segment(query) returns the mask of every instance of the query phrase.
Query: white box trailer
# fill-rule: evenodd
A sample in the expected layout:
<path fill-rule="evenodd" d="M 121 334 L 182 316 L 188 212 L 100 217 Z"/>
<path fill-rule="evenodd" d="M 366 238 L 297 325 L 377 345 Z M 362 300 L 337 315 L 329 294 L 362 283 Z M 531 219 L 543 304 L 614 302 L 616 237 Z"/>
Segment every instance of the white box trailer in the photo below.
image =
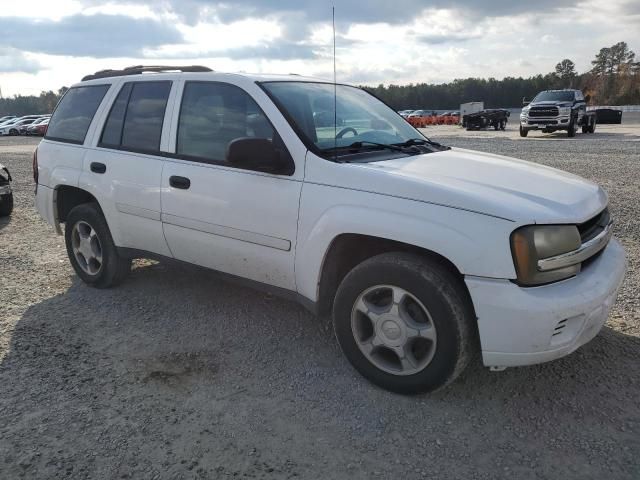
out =
<path fill-rule="evenodd" d="M 484 102 L 467 102 L 469 103 L 464 103 L 460 105 L 460 124 L 462 122 L 464 115 L 466 115 L 484 110 Z"/>

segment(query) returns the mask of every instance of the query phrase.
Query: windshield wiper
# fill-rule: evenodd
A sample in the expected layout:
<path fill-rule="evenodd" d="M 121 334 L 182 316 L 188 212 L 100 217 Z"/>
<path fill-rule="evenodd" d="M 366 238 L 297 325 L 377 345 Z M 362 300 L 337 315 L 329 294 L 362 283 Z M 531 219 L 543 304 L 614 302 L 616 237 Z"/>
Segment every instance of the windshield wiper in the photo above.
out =
<path fill-rule="evenodd" d="M 412 138 L 400 144 L 393 144 L 402 147 L 406 147 L 422 145 L 426 144 L 438 148 L 445 149 L 449 149 L 452 147 L 445 146 L 437 142 L 435 142 L 427 138 L 426 139 L 420 138 Z"/>
<path fill-rule="evenodd" d="M 404 153 L 407 153 L 405 148 L 397 145 L 380 143 L 369 141 L 356 141 L 349 145 L 345 146 L 341 146 L 333 147 L 325 149 L 325 151 L 344 150 L 352 150 L 356 151 L 361 149 L 368 145 L 387 149 Z"/>

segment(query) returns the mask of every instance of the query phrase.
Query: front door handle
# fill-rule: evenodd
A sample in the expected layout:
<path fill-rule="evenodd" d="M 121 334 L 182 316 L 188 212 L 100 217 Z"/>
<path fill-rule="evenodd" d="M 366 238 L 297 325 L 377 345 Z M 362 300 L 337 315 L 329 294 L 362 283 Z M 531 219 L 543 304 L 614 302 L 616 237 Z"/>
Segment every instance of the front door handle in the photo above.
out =
<path fill-rule="evenodd" d="M 171 176 L 169 179 L 170 186 L 175 188 L 182 189 L 189 189 L 190 185 L 190 179 L 185 177 L 179 176 Z"/>
<path fill-rule="evenodd" d="M 90 165 L 90 170 L 95 173 L 102 174 L 106 173 L 106 165 L 102 163 L 96 162 L 92 162 Z"/>

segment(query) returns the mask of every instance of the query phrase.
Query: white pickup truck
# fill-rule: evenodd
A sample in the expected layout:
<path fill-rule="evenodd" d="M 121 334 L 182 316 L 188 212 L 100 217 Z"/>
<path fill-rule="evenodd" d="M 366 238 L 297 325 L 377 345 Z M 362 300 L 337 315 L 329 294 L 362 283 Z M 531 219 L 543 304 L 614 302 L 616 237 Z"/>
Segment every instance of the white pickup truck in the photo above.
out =
<path fill-rule="evenodd" d="M 511 158 L 447 147 L 427 139 L 390 108 L 362 89 L 298 76 L 221 74 L 202 67 L 134 68 L 104 71 L 86 77 L 64 95 L 34 156 L 37 207 L 43 218 L 65 237 L 70 262 L 80 278 L 93 287 L 108 287 L 123 281 L 135 257 L 168 258 L 203 266 L 295 299 L 319 315 L 332 315 L 337 340 L 352 365 L 371 382 L 393 391 L 407 393 L 433 390 L 452 381 L 479 352 L 485 365 L 494 369 L 545 362 L 568 354 L 593 338 L 605 323 L 626 269 L 625 251 L 613 237 L 607 194 L 600 187 L 569 173 Z"/>

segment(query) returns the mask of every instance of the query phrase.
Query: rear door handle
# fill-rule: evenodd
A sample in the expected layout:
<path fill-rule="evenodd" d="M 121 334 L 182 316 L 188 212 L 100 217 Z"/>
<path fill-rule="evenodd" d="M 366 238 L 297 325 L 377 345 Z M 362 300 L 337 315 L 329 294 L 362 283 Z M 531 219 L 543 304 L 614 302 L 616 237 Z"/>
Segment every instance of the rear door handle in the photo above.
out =
<path fill-rule="evenodd" d="M 190 185 L 190 179 L 185 177 L 179 176 L 171 176 L 169 179 L 170 186 L 175 188 L 182 189 L 189 189 Z"/>
<path fill-rule="evenodd" d="M 90 170 L 95 173 L 102 174 L 106 173 L 106 165 L 102 163 L 96 162 L 92 162 L 90 165 Z"/>

